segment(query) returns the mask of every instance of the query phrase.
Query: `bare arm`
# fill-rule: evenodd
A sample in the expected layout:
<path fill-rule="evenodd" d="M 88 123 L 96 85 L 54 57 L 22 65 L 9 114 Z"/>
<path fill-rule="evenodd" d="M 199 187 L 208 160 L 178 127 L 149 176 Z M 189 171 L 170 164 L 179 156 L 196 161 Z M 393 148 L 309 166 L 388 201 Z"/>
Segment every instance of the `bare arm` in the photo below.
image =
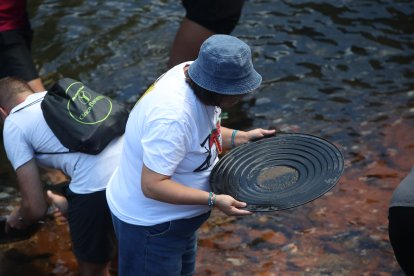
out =
<path fill-rule="evenodd" d="M 29 225 L 36 222 L 45 216 L 47 209 L 47 204 L 45 195 L 42 186 L 37 165 L 34 159 L 32 159 L 17 169 L 16 171 L 18 183 L 22 199 L 20 206 L 15 208 L 7 219 L 7 227 L 10 227 L 19 229 L 23 229 Z"/>
<path fill-rule="evenodd" d="M 145 196 L 152 199 L 173 204 L 188 205 L 207 205 L 208 201 L 209 193 L 205 191 L 200 190 L 185 186 L 172 180 L 169 176 L 162 175 L 155 172 L 143 165 L 141 183 L 142 190 Z M 238 209 L 246 206 L 246 204 L 238 201 L 227 195 L 217 195 L 215 206 L 228 215 L 246 215 L 251 213 L 249 211 Z"/>
<path fill-rule="evenodd" d="M 237 131 L 236 135 L 234 137 L 234 142 L 235 146 L 239 146 L 240 145 L 256 139 L 262 138 L 262 137 L 275 134 L 276 130 L 266 130 L 261 128 L 257 128 L 249 131 Z M 221 128 L 221 132 L 223 143 L 223 147 L 227 149 L 231 149 L 232 147 L 231 142 L 233 131 L 233 129 L 230 129 L 222 126 Z"/>

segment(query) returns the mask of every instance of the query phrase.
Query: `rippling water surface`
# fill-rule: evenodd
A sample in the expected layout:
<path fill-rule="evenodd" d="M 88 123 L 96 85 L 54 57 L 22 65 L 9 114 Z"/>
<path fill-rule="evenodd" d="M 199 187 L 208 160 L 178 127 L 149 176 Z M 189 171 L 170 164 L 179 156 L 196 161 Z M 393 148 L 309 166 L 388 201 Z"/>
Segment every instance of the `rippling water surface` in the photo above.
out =
<path fill-rule="evenodd" d="M 410 1 L 353 0 L 331 1 L 283 1 L 251 0 L 246 2 L 241 19 L 233 34 L 244 40 L 252 47 L 254 62 L 264 81 L 260 91 L 248 97 L 236 108 L 228 110 L 228 117 L 222 124 L 236 128 L 275 127 L 283 131 L 310 133 L 333 141 L 342 151 L 347 163 L 344 175 L 333 190 L 318 200 L 295 209 L 240 218 L 228 218 L 216 212 L 201 230 L 197 275 L 305 274 L 310 275 L 400 275 L 401 271 L 394 259 L 387 235 L 387 208 L 392 191 L 414 163 L 414 77 L 414 3 Z M 82 80 L 93 88 L 132 105 L 143 91 L 165 70 L 171 43 L 184 13 L 179 1 L 161 0 L 154 1 L 30 0 L 29 4 L 35 36 L 32 53 L 47 86 L 63 75 Z M 65 225 L 56 225 L 53 220 L 31 241 L 1 246 L 3 270 L 12 271 L 15 266 L 39 269 L 39 274 L 72 274 L 75 266 L 67 237 Z M 15 181 L 2 152 L 1 181 L 13 187 Z M 27 257 L 10 257 L 11 250 Z M 15 202 L 16 195 L 8 200 Z"/>

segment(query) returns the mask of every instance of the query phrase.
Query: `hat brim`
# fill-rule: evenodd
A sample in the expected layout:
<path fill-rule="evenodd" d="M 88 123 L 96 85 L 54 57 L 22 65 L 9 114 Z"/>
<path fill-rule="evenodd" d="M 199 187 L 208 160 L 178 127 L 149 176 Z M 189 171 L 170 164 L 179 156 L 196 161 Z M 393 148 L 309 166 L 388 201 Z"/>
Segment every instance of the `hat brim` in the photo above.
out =
<path fill-rule="evenodd" d="M 219 94 L 232 95 L 239 95 L 246 94 L 257 89 L 260 85 L 262 81 L 262 76 L 256 71 L 252 68 L 251 72 L 246 76 L 242 78 L 228 79 L 229 78 L 223 79 L 216 77 L 213 78 L 208 72 L 204 72 L 201 70 L 194 70 L 198 65 L 198 60 L 195 60 L 189 67 L 188 73 L 192 81 L 194 81 L 196 84 L 205 89 Z"/>

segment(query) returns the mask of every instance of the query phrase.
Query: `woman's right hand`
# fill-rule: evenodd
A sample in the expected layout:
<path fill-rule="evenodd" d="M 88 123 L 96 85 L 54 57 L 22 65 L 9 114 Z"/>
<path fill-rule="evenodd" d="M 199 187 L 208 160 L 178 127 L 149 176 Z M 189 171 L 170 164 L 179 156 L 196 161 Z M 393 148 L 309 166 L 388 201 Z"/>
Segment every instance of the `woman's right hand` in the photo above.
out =
<path fill-rule="evenodd" d="M 235 216 L 248 215 L 253 213 L 251 212 L 246 210 L 238 209 L 241 208 L 246 207 L 247 204 L 243 202 L 238 201 L 232 197 L 228 195 L 220 194 L 221 195 L 216 195 L 216 201 L 214 206 L 215 206 L 221 211 L 227 215 L 231 216 Z"/>

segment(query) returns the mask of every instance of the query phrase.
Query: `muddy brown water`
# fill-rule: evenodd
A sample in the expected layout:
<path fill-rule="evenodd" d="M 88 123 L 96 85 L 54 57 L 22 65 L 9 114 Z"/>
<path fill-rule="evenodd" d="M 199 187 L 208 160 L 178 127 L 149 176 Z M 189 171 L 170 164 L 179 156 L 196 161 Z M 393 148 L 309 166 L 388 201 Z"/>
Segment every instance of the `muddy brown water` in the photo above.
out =
<path fill-rule="evenodd" d="M 336 144 L 344 154 L 346 162 L 345 173 L 336 186 L 324 196 L 306 205 L 293 209 L 238 218 L 228 217 L 216 211 L 200 231 L 196 275 L 402 275 L 389 244 L 387 229 L 387 210 L 392 191 L 414 164 L 414 66 L 414 3 L 410 1 L 365 0 L 357 1 L 252 0 L 246 2 L 240 22 L 233 33 L 251 45 L 256 68 L 263 75 L 263 84 L 257 93 L 247 97 L 235 108 L 228 110 L 222 125 L 243 129 L 258 127 L 270 128 L 275 127 L 286 132 L 301 132 L 320 136 Z M 93 88 L 128 104 L 132 105 L 142 93 L 165 69 L 169 49 L 184 12 L 179 1 L 48 0 L 30 0 L 29 9 L 34 31 L 33 56 L 47 87 L 62 75 L 83 81 Z M 67 226 L 49 217 L 40 231 L 29 240 L 0 246 L 0 275 L 76 275 L 76 263 L 72 255 Z M 1 184 L 0 198 L 2 215 L 8 212 L 19 200 L 15 178 L 2 148 L 1 150 L 0 177 Z"/>

